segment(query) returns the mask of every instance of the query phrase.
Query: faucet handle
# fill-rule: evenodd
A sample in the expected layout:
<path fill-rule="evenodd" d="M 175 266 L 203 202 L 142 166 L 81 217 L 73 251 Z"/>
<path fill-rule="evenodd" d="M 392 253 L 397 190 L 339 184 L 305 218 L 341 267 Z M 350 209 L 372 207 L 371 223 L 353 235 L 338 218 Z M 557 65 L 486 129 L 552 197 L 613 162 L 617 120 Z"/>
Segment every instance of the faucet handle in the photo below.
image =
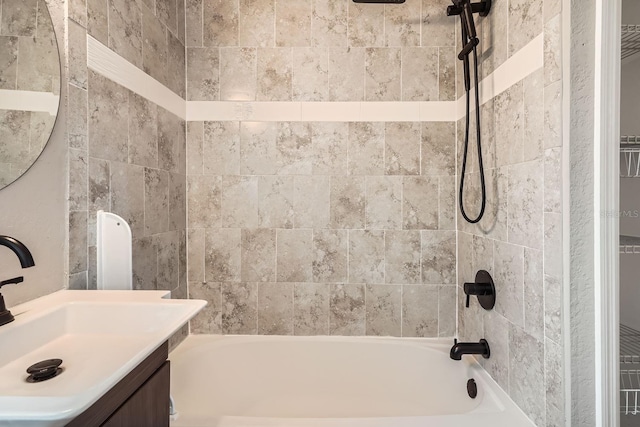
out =
<path fill-rule="evenodd" d="M 20 277 L 16 277 L 2 281 L 0 283 L 0 288 L 5 285 L 10 284 L 16 284 L 20 283 L 24 281 L 24 277 L 22 276 L 18 276 Z"/>

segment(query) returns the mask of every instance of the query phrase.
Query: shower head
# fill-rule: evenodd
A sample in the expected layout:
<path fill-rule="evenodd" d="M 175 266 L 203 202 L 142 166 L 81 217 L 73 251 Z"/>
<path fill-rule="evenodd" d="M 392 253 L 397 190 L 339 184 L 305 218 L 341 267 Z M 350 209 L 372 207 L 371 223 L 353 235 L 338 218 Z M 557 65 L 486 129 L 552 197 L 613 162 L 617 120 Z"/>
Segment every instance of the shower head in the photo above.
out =
<path fill-rule="evenodd" d="M 358 3 L 368 3 L 387 4 L 401 4 L 405 2 L 407 0 L 353 0 L 353 2 Z"/>

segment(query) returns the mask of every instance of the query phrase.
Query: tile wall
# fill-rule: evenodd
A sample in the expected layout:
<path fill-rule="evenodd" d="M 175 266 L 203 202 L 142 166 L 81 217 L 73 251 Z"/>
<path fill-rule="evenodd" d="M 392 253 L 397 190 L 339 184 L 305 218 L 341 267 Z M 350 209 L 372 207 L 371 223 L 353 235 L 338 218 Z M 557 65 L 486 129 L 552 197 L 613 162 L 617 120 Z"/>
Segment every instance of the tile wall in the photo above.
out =
<path fill-rule="evenodd" d="M 101 209 L 111 211 L 125 218 L 133 230 L 133 273 L 134 289 L 170 289 L 174 297 L 187 297 L 186 263 L 186 221 L 185 122 L 171 113 L 99 74 L 87 68 L 86 43 L 87 32 L 184 98 L 184 26 L 179 24 L 185 20 L 181 1 L 172 0 L 119 1 L 71 0 L 69 4 L 69 116 L 68 123 L 70 168 L 69 175 L 69 287 L 73 289 L 96 288 L 96 211 Z"/>
<path fill-rule="evenodd" d="M 191 297 L 207 299 L 211 304 L 192 323 L 192 331 L 201 333 L 329 335 L 454 336 L 456 327 L 455 136 L 455 123 L 379 122 L 344 122 L 189 122 L 187 136 L 189 287 Z M 201 101 L 448 101 L 456 99 L 454 55 L 453 20 L 444 16 L 447 1 L 409 0 L 403 5 L 356 4 L 349 0 L 296 1 L 292 0 L 192 1 L 187 1 L 187 99 Z"/>
<path fill-rule="evenodd" d="M 483 153 L 487 183 L 488 210 L 479 225 L 467 224 L 458 213 L 458 291 L 459 334 L 462 339 L 475 341 L 484 337 L 491 345 L 491 359 L 481 361 L 489 373 L 538 426 L 564 426 L 562 328 L 562 181 L 561 177 L 562 135 L 561 93 L 562 89 L 560 40 L 561 2 L 556 0 L 495 0 L 490 16 L 480 23 L 483 36 L 481 73 L 487 75 L 525 44 L 543 32 L 544 40 L 544 66 L 482 106 Z M 462 284 L 473 280 L 478 269 L 488 270 L 496 281 L 497 299 L 495 310 L 487 312 L 472 298 L 471 308 L 465 308 Z M 469 160 L 465 207 L 471 216 L 477 215 L 480 198 L 479 175 L 475 150 Z M 458 122 L 458 165 L 461 165 L 464 124 Z"/>

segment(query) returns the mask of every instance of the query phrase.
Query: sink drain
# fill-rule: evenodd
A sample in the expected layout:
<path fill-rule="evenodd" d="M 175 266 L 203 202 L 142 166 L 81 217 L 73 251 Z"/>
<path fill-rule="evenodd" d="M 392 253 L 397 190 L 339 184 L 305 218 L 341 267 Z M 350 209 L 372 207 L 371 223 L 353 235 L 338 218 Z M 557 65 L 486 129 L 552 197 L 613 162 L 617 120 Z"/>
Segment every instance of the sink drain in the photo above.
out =
<path fill-rule="evenodd" d="M 27 368 L 26 372 L 31 375 L 25 380 L 30 383 L 35 383 L 45 381 L 55 377 L 61 373 L 65 370 L 59 366 L 63 363 L 61 359 L 49 359 L 34 364 Z"/>

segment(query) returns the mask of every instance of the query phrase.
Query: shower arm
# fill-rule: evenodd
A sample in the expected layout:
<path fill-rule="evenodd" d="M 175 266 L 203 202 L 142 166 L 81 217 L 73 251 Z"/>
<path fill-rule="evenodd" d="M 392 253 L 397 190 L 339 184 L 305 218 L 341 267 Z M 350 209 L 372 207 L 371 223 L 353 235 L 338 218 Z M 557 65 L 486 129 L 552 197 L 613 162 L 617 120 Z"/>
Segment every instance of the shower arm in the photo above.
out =
<path fill-rule="evenodd" d="M 492 0 L 482 0 L 479 2 L 470 4 L 471 9 L 472 13 L 479 13 L 479 15 L 484 17 L 488 15 L 492 5 Z M 454 3 L 455 4 L 447 7 L 447 16 L 454 16 L 459 15 L 463 13 L 463 4 L 466 0 L 453 0 Z"/>

